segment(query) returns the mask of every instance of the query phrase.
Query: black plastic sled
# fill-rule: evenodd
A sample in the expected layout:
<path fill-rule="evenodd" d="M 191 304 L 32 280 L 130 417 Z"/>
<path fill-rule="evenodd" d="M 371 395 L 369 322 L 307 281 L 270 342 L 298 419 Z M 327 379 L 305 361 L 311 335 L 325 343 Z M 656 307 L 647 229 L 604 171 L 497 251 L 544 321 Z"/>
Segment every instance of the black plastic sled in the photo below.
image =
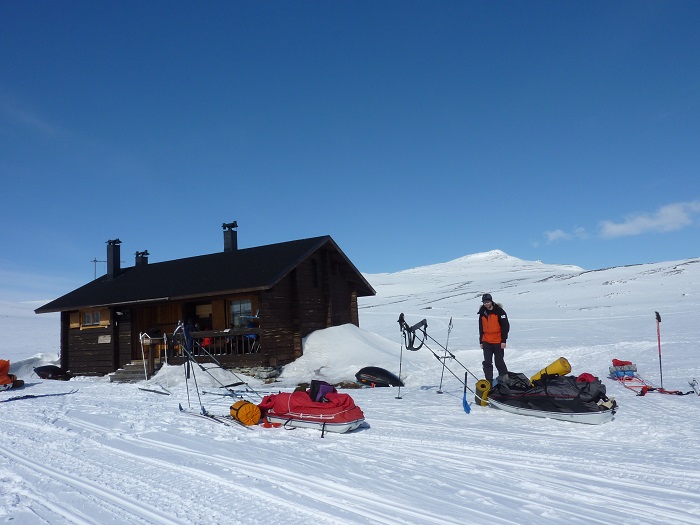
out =
<path fill-rule="evenodd" d="M 361 384 L 373 387 L 387 387 L 392 386 L 403 387 L 404 384 L 400 378 L 385 369 L 378 367 L 370 366 L 368 367 L 364 367 L 355 374 L 356 380 Z"/>
<path fill-rule="evenodd" d="M 575 376 L 555 376 L 545 375 L 531 383 L 524 374 L 510 372 L 498 377 L 498 383 L 488 394 L 489 404 L 502 410 L 518 414 L 592 424 L 600 424 L 612 420 L 617 408 L 616 401 L 607 397 L 605 385 L 596 377 L 591 381 L 579 381 Z"/>
<path fill-rule="evenodd" d="M 44 379 L 62 380 L 66 381 L 72 378 L 72 374 L 68 371 L 66 371 L 59 367 L 54 365 L 47 365 L 34 368 L 34 373 L 36 373 L 39 378 Z"/>

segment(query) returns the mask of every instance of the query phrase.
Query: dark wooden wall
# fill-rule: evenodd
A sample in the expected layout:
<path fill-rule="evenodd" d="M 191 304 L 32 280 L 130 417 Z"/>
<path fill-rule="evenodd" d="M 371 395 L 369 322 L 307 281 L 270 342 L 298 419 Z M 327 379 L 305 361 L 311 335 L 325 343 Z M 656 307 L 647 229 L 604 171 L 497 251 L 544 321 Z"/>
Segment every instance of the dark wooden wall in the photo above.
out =
<path fill-rule="evenodd" d="M 259 307 L 261 352 L 257 354 L 226 356 L 221 359 L 222 364 L 233 366 L 238 364 L 281 365 L 288 363 L 302 355 L 302 339 L 316 330 L 348 323 L 358 325 L 357 297 L 354 271 L 336 251 L 322 248 L 302 262 L 271 289 L 255 293 L 243 294 L 239 297 L 253 297 L 254 313 Z M 194 304 L 181 301 L 121 309 L 121 316 L 113 308 L 111 326 L 85 329 L 70 328 L 69 312 L 61 313 L 62 345 L 61 366 L 82 375 L 111 373 L 134 359 L 141 359 L 139 334 L 155 328 L 171 335 L 184 315 Z M 211 297 L 213 330 L 222 330 L 228 327 L 227 301 L 236 296 Z M 100 335 L 110 335 L 112 343 L 97 343 Z"/>
<path fill-rule="evenodd" d="M 273 288 L 261 293 L 260 306 L 261 346 L 267 364 L 274 366 L 290 362 L 301 354 L 300 343 L 298 350 L 295 344 L 295 338 L 298 333 L 298 317 L 295 313 L 296 293 L 296 270 L 294 270 L 284 278 Z"/>
<path fill-rule="evenodd" d="M 60 324 L 61 328 L 60 339 L 60 346 L 61 350 L 60 355 L 60 367 L 66 370 L 70 370 L 69 363 L 69 340 L 70 312 L 61 312 L 61 319 Z"/>
<path fill-rule="evenodd" d="M 302 339 L 316 330 L 349 323 L 358 324 L 356 293 L 352 282 L 347 279 L 340 259 L 335 252 L 320 250 L 302 263 L 272 289 L 262 293 L 261 316 L 261 342 L 263 350 L 275 364 L 284 364 L 292 361 L 302 355 Z"/>
<path fill-rule="evenodd" d="M 68 332 L 68 347 L 66 368 L 74 375 L 104 375 L 115 370 L 114 365 L 114 348 L 112 342 L 112 326 L 80 330 L 79 328 L 71 328 Z M 100 336 L 110 336 L 110 342 L 98 343 Z M 66 353 L 64 348 L 61 353 Z"/>

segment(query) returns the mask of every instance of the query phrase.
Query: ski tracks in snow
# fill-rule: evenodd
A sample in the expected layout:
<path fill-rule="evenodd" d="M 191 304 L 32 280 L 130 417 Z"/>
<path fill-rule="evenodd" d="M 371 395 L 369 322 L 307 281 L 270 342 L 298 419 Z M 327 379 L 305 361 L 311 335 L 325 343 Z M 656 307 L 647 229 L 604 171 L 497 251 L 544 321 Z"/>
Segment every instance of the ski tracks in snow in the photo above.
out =
<path fill-rule="evenodd" d="M 700 520 L 700 474 L 693 467 L 699 441 L 695 429 L 688 427 L 686 412 L 685 427 L 679 431 L 649 427 L 631 413 L 618 415 L 619 420 L 599 427 L 506 414 L 487 407 L 474 407 L 468 416 L 455 409 L 455 398 L 461 398 L 461 392 L 438 397 L 431 391 L 405 391 L 403 401 L 396 401 L 389 420 L 383 423 L 388 431 L 376 436 L 379 441 L 386 440 L 386 445 L 370 445 L 378 454 L 372 458 L 377 462 L 390 461 L 398 449 L 403 450 L 410 461 L 406 466 L 439 463 L 437 479 L 423 480 L 423 498 L 431 487 L 449 501 L 460 497 L 463 516 L 473 516 L 464 523 L 478 523 L 477 512 L 491 507 L 487 522 L 498 523 L 513 519 L 517 522 L 544 523 L 550 520 L 572 523 L 636 523 L 641 516 L 648 523 L 697 524 Z M 661 472 L 655 467 L 659 454 L 665 454 L 665 467 Z M 418 422 L 416 405 L 422 406 L 423 424 Z M 631 449 L 638 459 L 633 463 L 619 458 L 629 458 Z M 666 411 L 678 400 L 667 399 Z M 498 432 L 483 432 L 481 428 L 499 428 Z M 440 405 L 444 406 L 445 417 L 439 417 Z M 398 476 L 405 480 L 409 471 Z"/>
<path fill-rule="evenodd" d="M 23 515 L 27 523 L 75 524 L 136 523 L 171 525 L 189 523 L 286 523 L 304 521 L 336 525 L 382 523 L 386 524 L 457 523 L 462 521 L 436 515 L 414 504 L 409 496 L 400 506 L 381 491 L 376 493 L 354 488 L 344 476 L 352 474 L 342 469 L 329 476 L 326 454 L 336 449 L 338 442 L 353 437 L 330 434 L 321 442 L 319 431 L 257 430 L 251 433 L 173 414 L 160 420 L 154 420 L 151 428 L 125 414 L 117 418 L 100 407 L 87 407 L 34 415 L 39 420 L 18 421 L 0 447 L 0 453 L 13 468 L 12 487 L 13 501 L 3 502 L 13 516 Z M 277 459 L 274 448 L 292 446 L 300 450 L 292 462 L 286 453 Z M 257 464 L 237 457 L 240 448 L 258 450 L 257 454 L 243 453 L 244 458 L 259 456 Z M 31 450 L 3 445 L 25 441 L 30 434 Z M 152 472 L 153 484 L 143 484 L 142 471 Z M 220 453 L 212 453 L 211 439 L 220 444 Z M 173 423 L 183 433 L 174 438 L 170 429 Z M 40 495 L 30 487 L 47 487 Z M 317 450 L 315 454 L 303 454 L 309 448 Z M 96 521 L 89 516 L 105 516 Z"/>
<path fill-rule="evenodd" d="M 12 421 L 0 444 L 0 509 L 6 518 L 23 524 L 88 525 L 119 523 L 171 525 L 190 524 L 254 524 L 279 525 L 302 522 L 335 525 L 387 524 L 400 525 L 550 523 L 630 523 L 634 522 L 690 524 L 700 519 L 700 476 L 690 466 L 697 450 L 697 439 L 690 429 L 673 436 L 653 428 L 639 428 L 633 414 L 648 401 L 638 397 L 610 424 L 595 426 L 529 418 L 476 406 L 468 416 L 461 409 L 461 391 L 438 396 L 433 390 L 403 390 L 404 399 L 397 401 L 395 388 L 354 391 L 353 396 L 365 412 L 370 428 L 343 435 L 328 433 L 322 440 L 318 431 L 253 428 L 253 432 L 180 415 L 173 401 L 138 394 L 133 404 L 93 396 L 88 403 L 53 399 L 40 404 L 24 401 L 7 412 Z M 652 470 L 645 458 L 665 453 L 664 472 Z M 111 388 L 111 395 L 133 396 L 133 391 Z M 662 409 L 674 400 L 648 399 Z M 630 463 L 630 449 L 639 460 Z M 373 417 L 375 407 L 384 419 Z M 629 459 L 621 465 L 618 455 Z"/>

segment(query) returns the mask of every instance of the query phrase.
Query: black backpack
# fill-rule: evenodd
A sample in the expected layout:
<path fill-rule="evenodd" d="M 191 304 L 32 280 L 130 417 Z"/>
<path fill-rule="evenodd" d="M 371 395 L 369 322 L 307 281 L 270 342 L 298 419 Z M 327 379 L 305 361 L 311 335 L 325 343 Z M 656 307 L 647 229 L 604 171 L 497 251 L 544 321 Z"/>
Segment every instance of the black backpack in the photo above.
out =
<path fill-rule="evenodd" d="M 308 393 L 312 401 L 319 402 L 327 402 L 325 395 L 331 392 L 337 392 L 334 386 L 324 381 L 318 380 L 311 380 L 310 387 Z"/>

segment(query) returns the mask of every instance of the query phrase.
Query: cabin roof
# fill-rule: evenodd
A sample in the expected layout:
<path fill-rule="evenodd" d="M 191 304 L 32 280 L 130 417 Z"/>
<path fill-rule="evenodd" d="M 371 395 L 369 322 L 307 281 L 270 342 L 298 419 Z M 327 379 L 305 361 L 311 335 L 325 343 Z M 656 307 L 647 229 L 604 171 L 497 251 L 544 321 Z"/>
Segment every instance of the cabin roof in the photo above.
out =
<path fill-rule="evenodd" d="M 308 257 L 319 249 L 327 245 L 339 254 L 349 266 L 351 279 L 357 286 L 357 296 L 372 296 L 376 292 L 329 235 L 311 238 L 161 262 L 134 266 L 121 269 L 115 277 L 102 276 L 36 309 L 36 313 L 56 312 L 103 306 L 166 301 L 263 290 L 271 288 Z"/>

